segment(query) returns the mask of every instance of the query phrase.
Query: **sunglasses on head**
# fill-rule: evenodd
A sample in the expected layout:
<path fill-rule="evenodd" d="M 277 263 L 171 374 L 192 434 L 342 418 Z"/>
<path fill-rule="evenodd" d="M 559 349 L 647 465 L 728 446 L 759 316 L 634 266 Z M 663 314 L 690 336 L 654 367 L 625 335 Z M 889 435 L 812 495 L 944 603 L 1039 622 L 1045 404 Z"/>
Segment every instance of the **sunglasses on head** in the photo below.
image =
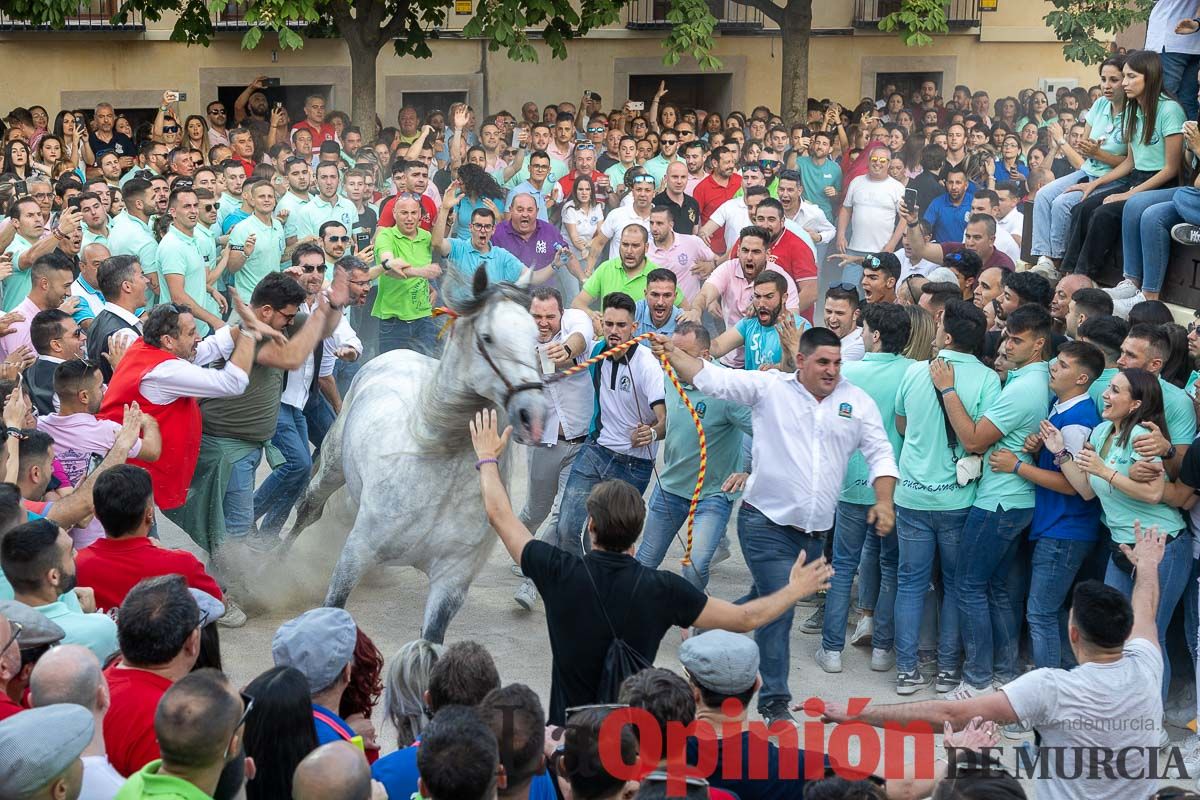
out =
<path fill-rule="evenodd" d="M 654 183 L 655 179 L 653 175 L 645 174 L 633 176 L 632 181 L 634 183 Z"/>
<path fill-rule="evenodd" d="M 578 151 L 595 151 L 595 146 L 590 142 L 588 143 L 583 143 L 576 145 L 575 150 Z"/>

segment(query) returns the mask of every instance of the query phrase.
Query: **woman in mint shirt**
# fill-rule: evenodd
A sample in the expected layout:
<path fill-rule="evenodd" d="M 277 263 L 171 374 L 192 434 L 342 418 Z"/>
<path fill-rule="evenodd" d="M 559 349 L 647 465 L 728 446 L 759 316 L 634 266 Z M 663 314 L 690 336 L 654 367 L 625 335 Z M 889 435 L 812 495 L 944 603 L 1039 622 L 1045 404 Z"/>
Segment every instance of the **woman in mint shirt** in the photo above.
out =
<path fill-rule="evenodd" d="M 1182 134 L 1185 115 L 1181 106 L 1164 93 L 1162 64 L 1158 53 L 1139 51 L 1128 56 L 1123 69 L 1123 87 L 1127 99 L 1121 127 L 1129 148 L 1125 160 L 1103 177 L 1085 184 L 1081 191 L 1084 196 L 1075 212 L 1062 271 L 1091 275 L 1096 273 L 1125 235 L 1137 241 L 1138 222 L 1146 206 L 1140 201 L 1127 209 L 1127 203 L 1137 195 L 1171 187 L 1178 176 L 1183 157 Z M 1095 191 L 1119 182 L 1122 190 L 1099 197 Z"/>
<path fill-rule="evenodd" d="M 1128 369 L 1116 374 L 1103 394 L 1102 423 L 1093 430 L 1088 446 L 1074 459 L 1069 458 L 1061 465 L 1062 473 L 1082 498 L 1098 498 L 1102 508 L 1102 520 L 1110 534 L 1113 548 L 1104 582 L 1131 597 L 1133 583 L 1129 563 L 1116 548 L 1116 544 L 1134 544 L 1133 526 L 1138 521 L 1144 528 L 1154 526 L 1170 537 L 1159 569 L 1160 595 L 1156 618 L 1160 647 L 1165 649 L 1166 631 L 1175 608 L 1186 587 L 1192 566 L 1190 537 L 1179 535 L 1185 526 L 1180 512 L 1162 501 L 1166 484 L 1163 478 L 1148 482 L 1135 481 L 1129 477 L 1130 467 L 1142 458 L 1134 450 L 1133 439 L 1149 432 L 1147 422 L 1166 430 L 1162 393 L 1156 376 L 1141 369 Z M 1062 435 L 1046 422 L 1041 428 L 1047 447 L 1053 449 L 1062 445 Z M 1169 659 L 1164 659 L 1162 692 L 1165 700 L 1171 677 Z"/>
<path fill-rule="evenodd" d="M 1046 93 L 1039 90 L 1030 95 L 1026 108 L 1026 114 L 1016 122 L 1016 129 L 1021 130 L 1026 124 L 1033 123 L 1042 128 L 1048 126 L 1055 118 L 1054 113 L 1049 110 L 1049 102 Z"/>

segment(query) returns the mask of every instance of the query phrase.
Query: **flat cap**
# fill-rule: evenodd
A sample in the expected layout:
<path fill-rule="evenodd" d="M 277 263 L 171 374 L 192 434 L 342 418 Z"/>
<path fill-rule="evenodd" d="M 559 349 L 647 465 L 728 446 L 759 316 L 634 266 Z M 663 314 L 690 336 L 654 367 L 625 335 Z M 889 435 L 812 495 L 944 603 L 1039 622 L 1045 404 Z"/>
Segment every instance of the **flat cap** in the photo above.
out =
<path fill-rule="evenodd" d="M 11 622 L 16 622 L 23 627 L 18 639 L 18 647 L 25 648 L 56 644 L 65 637 L 64 629 L 40 612 L 21 602 L 14 600 L 1 600 L 0 605 L 0 613 Z"/>
<path fill-rule="evenodd" d="M 71 704 L 54 704 L 19 712 L 0 723 L 0 751 L 4 756 L 0 761 L 0 797 L 22 797 L 40 790 L 65 771 L 81 754 L 91 741 L 94 733 L 93 714 L 82 706 Z"/>
<path fill-rule="evenodd" d="M 930 271 L 926 276 L 930 282 L 942 282 L 959 284 L 959 278 L 949 267 L 938 267 Z"/>
<path fill-rule="evenodd" d="M 348 612 L 339 608 L 322 607 L 310 610 L 280 626 L 273 639 L 272 652 L 275 665 L 293 667 L 305 675 L 313 693 L 324 690 L 334 683 L 339 674 L 352 659 L 357 637 L 356 623 Z"/>
<path fill-rule="evenodd" d="M 685 640 L 679 651 L 680 662 L 695 681 L 703 687 L 717 693 L 731 695 L 743 693 L 752 687 L 758 675 L 759 663 L 759 648 L 752 638 L 721 630 L 711 630 Z"/>

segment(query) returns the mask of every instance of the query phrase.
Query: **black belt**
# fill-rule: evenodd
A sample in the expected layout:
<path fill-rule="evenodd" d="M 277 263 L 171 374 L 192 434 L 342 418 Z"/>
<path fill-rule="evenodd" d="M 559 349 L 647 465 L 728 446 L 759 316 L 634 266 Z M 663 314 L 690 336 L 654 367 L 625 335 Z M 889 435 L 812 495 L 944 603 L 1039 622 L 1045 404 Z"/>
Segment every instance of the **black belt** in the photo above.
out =
<path fill-rule="evenodd" d="M 584 443 L 587 439 L 587 434 L 586 434 L 573 438 L 566 438 L 561 436 L 558 438 L 558 442 L 564 444 L 570 444 L 572 445 Z"/>

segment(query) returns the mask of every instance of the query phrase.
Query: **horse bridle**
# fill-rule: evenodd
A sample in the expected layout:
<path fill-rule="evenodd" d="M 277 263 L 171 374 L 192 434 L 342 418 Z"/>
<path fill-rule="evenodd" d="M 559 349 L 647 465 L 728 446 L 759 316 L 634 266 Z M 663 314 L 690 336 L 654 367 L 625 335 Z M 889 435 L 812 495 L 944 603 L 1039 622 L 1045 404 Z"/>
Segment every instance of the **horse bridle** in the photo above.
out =
<path fill-rule="evenodd" d="M 477 329 L 474 333 L 476 347 L 480 354 L 496 376 L 501 380 L 507 390 L 502 404 L 507 407 L 513 397 L 523 391 L 536 390 L 541 390 L 545 387 L 542 381 L 532 382 L 524 382 L 516 385 L 512 384 L 500 370 L 490 355 Z"/>

